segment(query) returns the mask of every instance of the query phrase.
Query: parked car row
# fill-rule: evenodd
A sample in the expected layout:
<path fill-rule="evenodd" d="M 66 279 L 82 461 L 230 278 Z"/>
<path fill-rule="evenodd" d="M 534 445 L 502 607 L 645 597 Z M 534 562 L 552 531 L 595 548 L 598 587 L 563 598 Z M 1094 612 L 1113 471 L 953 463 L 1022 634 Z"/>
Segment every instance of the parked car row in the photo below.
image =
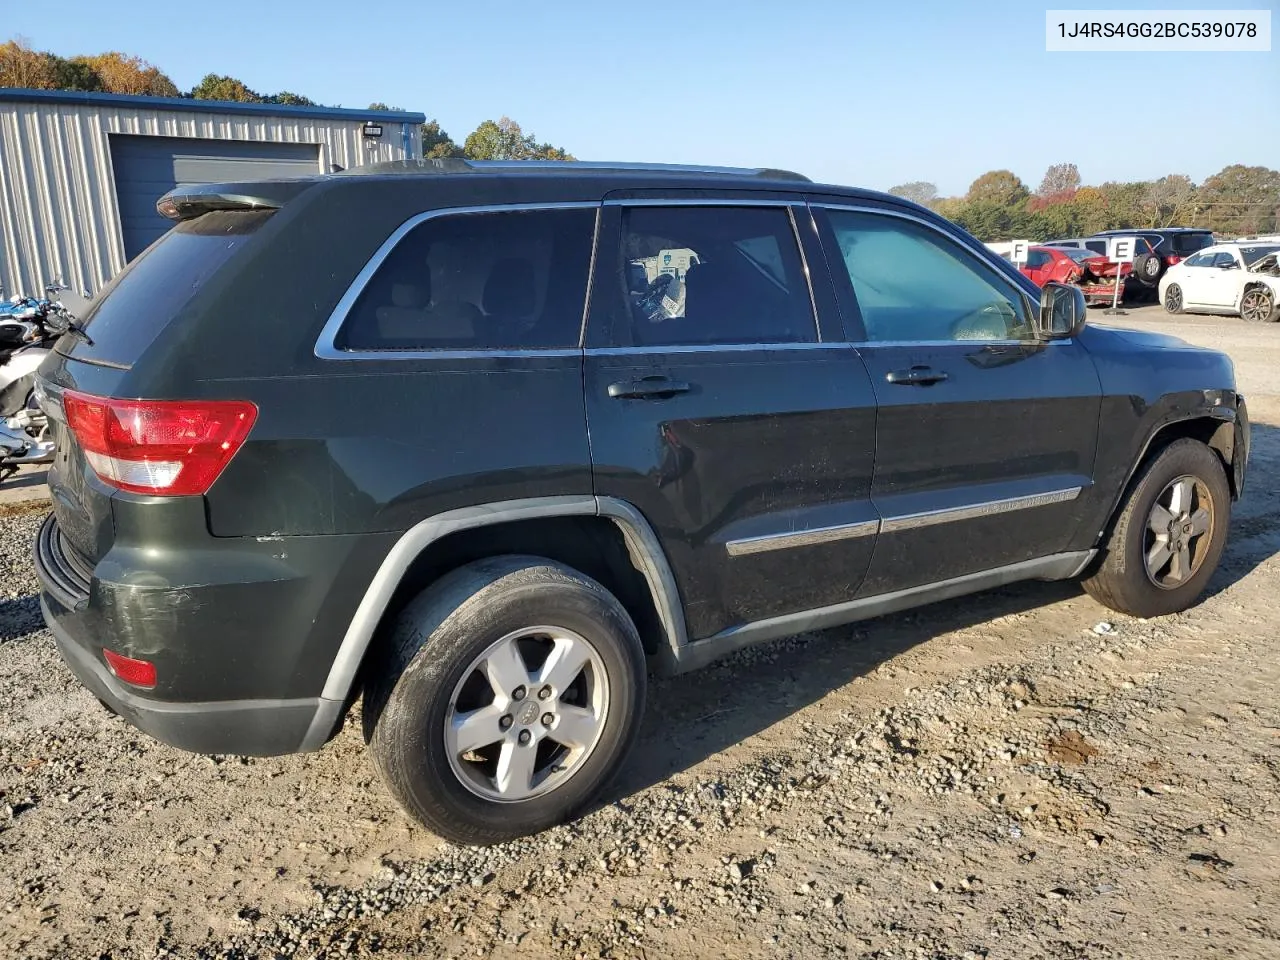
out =
<path fill-rule="evenodd" d="M 1020 265 L 1021 271 L 1040 286 L 1051 279 L 1081 285 L 1089 303 L 1113 302 L 1117 279 L 1121 286 L 1119 298 L 1127 302 L 1154 300 L 1158 297 L 1160 281 L 1169 269 L 1216 242 L 1212 232 L 1203 228 L 1169 227 L 1101 231 L 1091 236 L 1050 240 L 1029 248 L 1027 263 Z M 1121 266 L 1107 259 L 1111 240 L 1130 237 L 1134 240 L 1134 260 Z M 1011 244 L 988 244 L 992 249 L 1009 260 Z M 1072 269 L 1072 263 L 1080 267 L 1078 273 Z"/>

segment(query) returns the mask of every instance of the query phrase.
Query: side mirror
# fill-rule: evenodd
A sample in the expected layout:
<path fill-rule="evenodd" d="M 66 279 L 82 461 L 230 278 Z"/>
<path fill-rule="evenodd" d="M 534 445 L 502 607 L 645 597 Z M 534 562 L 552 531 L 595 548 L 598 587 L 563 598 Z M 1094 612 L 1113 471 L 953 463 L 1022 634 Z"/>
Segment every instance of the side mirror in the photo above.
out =
<path fill-rule="evenodd" d="M 1218 268 L 1224 270 L 1236 269 L 1238 265 L 1234 262 L 1225 263 L 1217 264 Z"/>
<path fill-rule="evenodd" d="M 1084 293 L 1078 286 L 1049 282 L 1042 289 L 1039 315 L 1036 325 L 1037 336 L 1041 339 L 1063 339 L 1075 336 L 1083 329 L 1088 314 Z"/>

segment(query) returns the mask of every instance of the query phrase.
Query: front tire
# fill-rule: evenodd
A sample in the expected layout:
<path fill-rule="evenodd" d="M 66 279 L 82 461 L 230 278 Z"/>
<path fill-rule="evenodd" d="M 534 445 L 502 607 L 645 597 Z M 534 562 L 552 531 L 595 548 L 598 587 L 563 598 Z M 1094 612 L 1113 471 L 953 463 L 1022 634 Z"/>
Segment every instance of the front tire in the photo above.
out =
<path fill-rule="evenodd" d="M 1183 294 L 1180 286 L 1176 283 L 1170 283 L 1165 290 L 1164 299 L 1164 307 L 1167 313 L 1176 315 L 1182 313 L 1183 309 Z"/>
<path fill-rule="evenodd" d="M 479 561 L 448 574 L 410 602 L 397 618 L 379 663 L 366 683 L 364 725 L 374 762 L 394 796 L 410 815 L 445 839 L 464 844 L 489 844 L 539 832 L 576 815 L 595 797 L 619 769 L 635 739 L 643 709 L 646 682 L 644 652 L 634 623 L 616 598 L 596 581 L 555 561 L 529 556 L 506 556 Z"/>
<path fill-rule="evenodd" d="M 1119 518 L 1107 540 L 1101 565 L 1082 583 L 1087 592 L 1102 604 L 1119 612 L 1146 618 L 1176 613 L 1191 607 L 1203 592 L 1218 565 L 1225 545 L 1231 510 L 1230 490 L 1222 463 L 1211 449 L 1196 440 L 1183 439 L 1173 442 L 1145 466 L 1124 501 Z"/>
<path fill-rule="evenodd" d="M 1268 287 L 1256 286 L 1245 291 L 1241 299 L 1240 310 L 1241 317 L 1247 322 L 1273 322 L 1280 319 L 1280 312 L 1277 308 L 1276 298 Z"/>

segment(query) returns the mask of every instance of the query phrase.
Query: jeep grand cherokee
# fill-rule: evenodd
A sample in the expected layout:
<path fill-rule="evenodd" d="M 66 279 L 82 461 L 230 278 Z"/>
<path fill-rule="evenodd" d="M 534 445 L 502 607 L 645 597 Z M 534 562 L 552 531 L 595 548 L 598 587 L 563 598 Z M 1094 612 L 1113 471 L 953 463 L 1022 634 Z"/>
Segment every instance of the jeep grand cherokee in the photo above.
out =
<path fill-rule="evenodd" d="M 49 478 L 54 508 L 35 545 L 44 613 L 69 668 L 112 709 L 154 737 L 191 751 L 266 755 L 322 748 L 358 696 L 371 755 L 397 800 L 422 823 L 456 842 L 490 842 L 543 829 L 583 809 L 624 761 L 642 715 L 648 667 L 686 671 L 743 646 L 1023 580 L 1078 578 L 1102 604 L 1142 617 L 1170 614 L 1194 604 L 1219 561 L 1248 455 L 1248 420 L 1228 358 L 1169 337 L 1087 325 L 1080 290 L 1049 283 L 1041 290 L 955 225 L 908 201 L 770 170 L 419 161 L 311 179 L 181 188 L 158 203 L 175 226 L 126 268 L 40 371 L 39 393 L 58 440 Z"/>

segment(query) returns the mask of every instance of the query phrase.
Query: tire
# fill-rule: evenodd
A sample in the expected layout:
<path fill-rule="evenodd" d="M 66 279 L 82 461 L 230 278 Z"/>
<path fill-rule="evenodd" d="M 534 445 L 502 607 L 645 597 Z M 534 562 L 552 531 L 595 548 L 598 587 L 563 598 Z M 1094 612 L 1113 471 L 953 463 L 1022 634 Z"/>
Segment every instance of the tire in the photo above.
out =
<path fill-rule="evenodd" d="M 1164 265 L 1159 256 L 1152 254 L 1141 254 L 1134 259 L 1132 275 L 1140 282 L 1148 286 L 1156 286 L 1163 272 Z"/>
<path fill-rule="evenodd" d="M 1219 457 L 1202 442 L 1182 438 L 1170 444 L 1142 468 L 1124 501 L 1118 518 L 1106 542 L 1103 557 L 1095 572 L 1083 580 L 1084 589 L 1095 599 L 1112 610 L 1144 618 L 1167 615 L 1190 608 L 1200 596 L 1221 559 L 1230 520 L 1231 500 L 1227 478 Z M 1158 504 L 1171 521 L 1185 513 L 1191 528 L 1179 524 L 1176 533 L 1157 537 L 1153 528 L 1157 524 L 1168 530 L 1154 509 Z M 1173 486 L 1187 483 L 1185 509 L 1170 509 Z M 1165 557 L 1153 549 L 1160 541 L 1165 544 L 1170 558 L 1150 573 L 1147 556 Z M 1179 540 L 1187 545 L 1180 572 L 1176 567 Z M 1208 510 L 1207 521 L 1197 520 L 1200 510 Z M 1189 532 L 1203 523 L 1205 528 L 1197 535 Z"/>
<path fill-rule="evenodd" d="M 1166 289 L 1164 295 L 1164 308 L 1168 314 L 1181 314 L 1183 311 L 1183 294 L 1180 286 L 1176 283 L 1170 283 Z"/>
<path fill-rule="evenodd" d="M 1246 290 L 1242 297 L 1240 307 L 1240 315 L 1247 322 L 1275 322 L 1280 320 L 1280 310 L 1277 305 L 1277 300 L 1273 292 L 1267 286 L 1257 285 Z"/>
<path fill-rule="evenodd" d="M 410 815 L 446 840 L 469 845 L 489 844 L 536 833 L 569 819 L 590 803 L 619 769 L 635 741 L 644 705 L 646 679 L 644 651 L 634 623 L 616 598 L 596 581 L 555 561 L 531 556 L 503 556 L 475 562 L 446 575 L 408 604 L 396 619 L 365 686 L 364 731 L 375 764 L 393 795 Z M 554 665 L 585 656 L 584 666 L 558 674 Z M 565 732 L 575 736 L 576 748 L 559 743 Z M 457 719 L 471 714 L 471 736 Z"/>

